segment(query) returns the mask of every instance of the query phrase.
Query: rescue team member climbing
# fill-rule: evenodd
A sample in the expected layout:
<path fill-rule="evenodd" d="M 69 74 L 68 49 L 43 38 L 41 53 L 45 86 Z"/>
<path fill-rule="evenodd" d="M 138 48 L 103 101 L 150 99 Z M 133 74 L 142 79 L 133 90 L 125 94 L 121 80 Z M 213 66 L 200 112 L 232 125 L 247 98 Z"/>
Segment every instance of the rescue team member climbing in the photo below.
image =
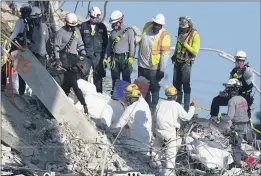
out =
<path fill-rule="evenodd" d="M 177 89 L 172 86 L 165 89 L 165 95 L 167 96 L 167 100 L 163 100 L 159 102 L 156 108 L 155 114 L 156 122 L 156 137 L 154 143 L 154 147 L 158 148 L 162 148 L 163 155 L 156 155 L 154 152 L 151 156 L 155 156 L 155 160 L 159 161 L 165 157 L 165 164 L 162 165 L 166 167 L 163 170 L 163 175 L 169 176 L 175 176 L 175 172 L 174 170 L 175 166 L 175 162 L 178 144 L 177 141 L 179 137 L 177 135 L 177 131 L 180 127 L 179 120 L 186 121 L 190 121 L 193 116 L 195 111 L 196 105 L 193 100 L 187 113 L 184 109 L 180 104 L 176 102 L 177 98 Z M 157 163 L 160 164 L 162 163 Z"/>
<path fill-rule="evenodd" d="M 174 54 L 171 59 L 174 64 L 173 84 L 177 89 L 178 92 L 177 97 L 177 102 L 181 104 L 182 103 L 183 95 L 183 90 L 184 92 L 184 109 L 188 112 L 190 101 L 191 89 L 190 82 L 192 66 L 199 51 L 200 47 L 200 37 L 198 32 L 193 28 L 193 24 L 191 18 L 189 17 L 180 17 L 179 19 L 179 23 L 178 36 Z"/>
<path fill-rule="evenodd" d="M 108 42 L 108 38 L 107 29 L 104 23 L 102 23 L 101 10 L 97 7 L 92 7 L 89 11 L 90 16 L 90 20 L 86 21 L 81 24 L 80 30 L 85 47 L 87 55 L 87 57 L 85 61 L 86 67 L 86 74 L 85 79 L 88 79 L 88 76 L 90 72 L 91 66 L 93 69 L 93 76 L 94 84 L 96 87 L 97 92 L 102 93 L 102 78 L 106 76 L 106 73 L 104 68 L 102 62 L 104 58 L 107 44 Z"/>
<path fill-rule="evenodd" d="M 19 11 L 20 11 L 20 16 L 18 20 L 16 21 L 15 25 L 14 30 L 9 39 L 13 41 L 17 40 L 17 42 L 21 45 L 25 44 L 24 43 L 24 38 L 23 40 L 24 35 L 24 31 L 25 27 L 24 20 L 30 16 L 32 10 L 31 7 L 27 6 L 22 6 Z M 6 76 L 7 78 L 6 71 L 6 67 L 7 57 L 5 57 L 3 63 L 4 63 L 1 69 L 1 89 L 2 91 L 5 89 L 6 83 Z M 7 49 L 9 52 L 10 53 L 15 50 L 17 50 L 17 47 L 15 46 L 11 43 L 11 44 L 7 41 L 5 45 L 6 46 L 8 46 Z M 22 95 L 25 90 L 25 84 L 21 83 L 21 87 L 19 84 L 19 94 Z M 23 81 L 19 75 L 19 81 Z M 10 51 L 9 48 L 10 44 L 11 46 Z M 7 63 L 8 65 L 10 64 L 8 63 Z"/>
<path fill-rule="evenodd" d="M 127 85 L 125 95 L 126 101 L 129 105 L 125 110 L 119 120 L 119 121 L 114 124 L 111 125 L 110 130 L 112 132 L 116 131 L 118 132 L 117 128 L 123 128 L 126 124 L 129 129 L 129 134 L 128 139 L 131 143 L 131 146 L 133 146 L 133 150 L 135 150 L 139 151 L 148 156 L 148 152 L 149 150 L 145 148 L 149 146 L 150 146 L 151 138 L 152 137 L 151 130 L 151 113 L 148 105 L 144 98 L 142 97 L 141 93 L 138 89 L 138 87 L 136 84 L 132 84 L 128 86 Z"/>
<path fill-rule="evenodd" d="M 240 95 L 239 96 L 240 89 L 242 85 L 237 79 L 233 78 L 229 79 L 227 83 L 225 84 L 227 91 L 229 99 L 228 103 L 228 107 L 227 116 L 221 117 L 227 120 L 231 120 L 232 122 L 231 131 L 232 135 L 231 139 L 233 156 L 235 167 L 241 167 L 243 163 L 242 161 L 244 160 L 243 156 L 243 152 L 241 148 L 242 140 L 244 139 L 249 142 L 253 142 L 254 138 L 254 135 L 250 125 L 250 122 L 248 116 L 248 105 L 246 99 Z"/>
<path fill-rule="evenodd" d="M 74 66 L 81 63 L 81 62 L 80 58 L 84 58 L 86 57 L 86 53 L 80 32 L 76 27 L 78 23 L 78 20 L 76 15 L 72 13 L 70 13 L 66 15 L 66 20 L 65 18 L 66 25 L 57 31 L 55 38 L 55 58 L 57 66 L 61 66 L 65 68 L 67 70 L 64 74 L 64 78 L 63 82 L 61 86 L 65 92 L 67 96 L 68 96 L 70 92 L 70 88 L 72 87 L 78 99 L 83 106 L 85 111 L 83 112 L 88 113 L 87 107 L 81 90 L 78 86 L 77 79 L 80 78 L 76 76 L 75 71 L 76 73 Z M 79 57 L 78 53 L 78 49 L 81 56 Z"/>
<path fill-rule="evenodd" d="M 234 58 L 235 58 L 235 66 L 230 73 L 230 78 L 235 78 L 239 80 L 242 84 L 242 85 L 239 90 L 239 94 L 244 97 L 247 101 L 248 105 L 248 117 L 251 118 L 251 104 L 252 106 L 254 100 L 252 94 L 251 96 L 253 85 L 252 81 L 253 79 L 253 73 L 251 69 L 248 64 L 244 64 L 247 58 L 247 54 L 243 51 L 237 51 L 237 52 Z M 219 113 L 219 106 L 227 106 L 228 104 L 229 98 L 227 92 L 226 88 L 224 91 L 220 92 L 220 94 L 212 99 L 211 109 L 210 113 L 211 117 L 217 117 Z"/>
<path fill-rule="evenodd" d="M 151 109 L 152 113 L 155 110 L 157 103 L 158 105 L 160 87 L 159 83 L 164 76 L 164 72 L 167 62 L 169 55 L 171 42 L 170 41 L 170 36 L 167 31 L 163 27 L 165 24 L 165 18 L 163 14 L 157 14 L 154 20 L 154 17 L 151 22 L 146 23 L 143 29 L 142 37 L 140 43 L 139 51 L 138 56 L 138 77 L 143 76 L 150 81 L 150 85 L 149 90 L 145 98 Z"/>
<path fill-rule="evenodd" d="M 124 16 L 123 13 L 118 10 L 114 10 L 111 15 L 109 22 L 111 23 L 112 31 L 110 34 L 107 47 L 106 53 L 103 62 L 104 67 L 107 67 L 107 61 L 110 56 L 110 63 L 112 82 L 112 93 L 115 85 L 116 79 L 120 79 L 120 75 L 122 74 L 122 79 L 127 82 L 131 83 L 131 74 L 133 70 L 132 65 L 134 62 L 133 57 L 134 59 L 135 53 L 135 37 L 134 32 L 131 28 L 127 27 L 123 24 L 123 20 Z"/>

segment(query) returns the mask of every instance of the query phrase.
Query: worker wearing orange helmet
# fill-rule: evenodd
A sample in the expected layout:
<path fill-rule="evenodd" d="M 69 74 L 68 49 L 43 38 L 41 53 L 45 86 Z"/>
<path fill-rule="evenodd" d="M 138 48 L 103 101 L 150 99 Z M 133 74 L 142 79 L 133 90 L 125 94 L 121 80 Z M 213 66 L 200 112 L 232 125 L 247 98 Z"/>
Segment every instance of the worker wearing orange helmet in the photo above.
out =
<path fill-rule="evenodd" d="M 164 148 L 163 154 L 166 158 L 165 164 L 166 168 L 163 171 L 163 175 L 176 175 L 174 170 L 175 166 L 175 161 L 177 150 L 177 141 L 178 137 L 177 135 L 177 131 L 180 127 L 179 120 L 185 121 L 189 121 L 193 117 L 195 110 L 196 105 L 193 100 L 187 113 L 184 109 L 177 101 L 176 103 L 177 95 L 177 89 L 172 86 L 165 89 L 165 95 L 167 96 L 167 100 L 163 100 L 159 102 L 156 108 L 155 114 L 156 124 L 155 133 L 156 131 L 156 137 L 154 143 L 154 147 L 160 147 Z M 155 155 L 154 153 L 155 159 L 160 158 L 164 156 Z"/>
<path fill-rule="evenodd" d="M 138 86 L 135 84 L 130 84 L 125 90 L 126 101 L 128 102 L 129 106 L 127 107 L 117 123 L 111 126 L 113 132 L 113 129 L 122 128 L 125 126 L 127 126 L 129 132 L 128 138 L 126 143 L 133 147 L 132 151 L 133 150 L 139 151 L 145 153 L 143 154 L 148 154 L 151 138 L 151 114 L 149 106 L 145 100 L 142 96 L 140 91 L 138 90 Z"/>

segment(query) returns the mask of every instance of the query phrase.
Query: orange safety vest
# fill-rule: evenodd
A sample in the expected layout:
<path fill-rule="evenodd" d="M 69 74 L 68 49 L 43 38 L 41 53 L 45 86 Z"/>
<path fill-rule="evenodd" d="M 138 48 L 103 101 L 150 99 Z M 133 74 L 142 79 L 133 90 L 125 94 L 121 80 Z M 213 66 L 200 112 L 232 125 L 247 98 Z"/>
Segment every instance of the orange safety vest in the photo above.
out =
<path fill-rule="evenodd" d="M 159 34 L 156 38 L 152 46 L 152 50 L 151 55 L 152 65 L 154 66 L 158 64 L 159 64 L 161 58 L 160 57 L 160 56 L 162 53 L 167 54 L 170 52 L 170 36 L 167 31 L 163 28 L 162 29 Z M 150 27 L 151 27 L 152 23 L 153 22 L 147 22 L 143 30 L 142 36 L 144 36 Z"/>

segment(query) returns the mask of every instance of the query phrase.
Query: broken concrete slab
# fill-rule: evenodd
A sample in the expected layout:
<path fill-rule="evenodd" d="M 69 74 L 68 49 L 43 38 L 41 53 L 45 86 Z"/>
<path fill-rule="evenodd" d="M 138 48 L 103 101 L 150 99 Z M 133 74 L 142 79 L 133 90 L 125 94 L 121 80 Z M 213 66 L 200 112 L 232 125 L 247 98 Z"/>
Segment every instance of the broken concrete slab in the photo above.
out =
<path fill-rule="evenodd" d="M 15 136 L 10 133 L 3 128 L 1 126 L 1 141 L 2 141 L 12 148 L 20 153 L 24 156 L 32 156 L 34 153 L 35 148 L 30 146 L 26 145 L 22 140 Z"/>

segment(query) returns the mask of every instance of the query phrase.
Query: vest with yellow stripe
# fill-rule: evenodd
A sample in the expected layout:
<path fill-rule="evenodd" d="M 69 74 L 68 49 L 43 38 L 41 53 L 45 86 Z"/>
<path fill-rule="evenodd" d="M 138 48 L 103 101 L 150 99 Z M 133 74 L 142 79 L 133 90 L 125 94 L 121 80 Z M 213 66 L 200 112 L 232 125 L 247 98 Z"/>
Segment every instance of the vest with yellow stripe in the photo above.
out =
<path fill-rule="evenodd" d="M 185 47 L 182 47 L 179 41 L 181 41 L 181 35 L 179 35 L 177 41 L 178 39 L 176 47 L 176 59 L 178 62 L 182 62 L 193 61 L 195 60 L 195 56 L 188 51 Z M 194 29 L 193 29 L 188 36 L 185 41 L 186 41 L 186 43 L 190 46 L 192 46 L 193 42 L 193 39 L 196 34 L 198 34 L 198 32 Z"/>
<path fill-rule="evenodd" d="M 168 54 L 170 51 L 170 36 L 167 31 L 163 28 L 162 28 L 156 38 L 152 46 L 152 50 L 151 55 L 152 65 L 154 66 L 160 63 L 161 54 Z M 149 23 L 146 23 L 144 28 L 143 31 L 142 36 L 144 36 L 148 30 L 152 25 L 153 23 L 151 22 L 147 22 Z"/>

